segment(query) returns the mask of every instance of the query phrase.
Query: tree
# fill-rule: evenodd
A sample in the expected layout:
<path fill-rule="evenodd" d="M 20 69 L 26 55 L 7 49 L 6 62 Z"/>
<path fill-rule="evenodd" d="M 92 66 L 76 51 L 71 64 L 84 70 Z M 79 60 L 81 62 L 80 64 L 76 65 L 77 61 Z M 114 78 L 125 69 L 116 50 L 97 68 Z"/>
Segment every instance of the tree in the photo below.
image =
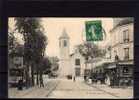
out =
<path fill-rule="evenodd" d="M 104 49 L 100 49 L 96 44 L 87 42 L 86 43 L 78 45 L 77 48 L 81 54 L 82 55 L 86 58 L 87 61 L 89 58 L 102 57 L 105 55 L 105 50 Z"/>
<path fill-rule="evenodd" d="M 24 42 L 24 61 L 27 67 L 26 72 L 26 80 L 27 84 L 31 84 L 29 83 L 31 82 L 33 86 L 34 84 L 34 71 L 35 67 L 39 66 L 40 62 L 44 55 L 45 48 L 47 44 L 47 39 L 45 35 L 43 34 L 43 30 L 41 29 L 43 29 L 40 23 L 40 19 L 38 18 L 31 18 L 27 17 L 23 18 L 16 17 L 18 18 L 15 18 L 16 23 L 15 26 L 16 24 L 16 29 L 18 30 L 20 34 L 23 34 Z M 30 80 L 29 77 L 29 67 L 31 67 L 31 79 L 32 81 L 28 81 Z"/>
<path fill-rule="evenodd" d="M 41 69 L 43 73 L 44 72 L 46 74 L 50 73 L 51 67 L 52 64 L 51 64 L 50 60 L 46 57 L 44 57 L 41 62 L 40 71 Z"/>
<path fill-rule="evenodd" d="M 87 42 L 86 43 L 78 45 L 77 48 L 79 51 L 79 52 L 85 59 L 86 60 L 85 65 L 87 68 L 87 62 L 89 59 L 93 59 L 97 57 L 103 57 L 105 54 L 106 53 L 104 49 L 100 49 L 96 44 Z M 85 72 L 86 74 L 89 72 Z"/>
<path fill-rule="evenodd" d="M 16 49 L 15 50 L 16 43 L 17 45 L 16 39 L 14 35 L 14 32 L 9 32 L 8 35 L 8 53 L 9 57 L 12 57 Z"/>
<path fill-rule="evenodd" d="M 40 68 L 44 66 L 41 66 L 42 61 L 44 58 L 43 59 L 45 50 L 47 43 L 47 39 L 45 35 L 40 31 L 39 30 L 37 36 L 36 34 L 36 39 L 34 39 L 34 43 L 35 42 L 32 46 L 35 50 L 34 51 L 32 58 L 34 62 L 32 63 L 36 63 L 36 68 L 35 68 L 37 71 L 37 86 L 39 84 L 38 79 L 39 70 L 42 72 L 44 70 L 40 70 L 43 68 Z"/>
<path fill-rule="evenodd" d="M 59 63 L 58 65 L 59 60 L 57 56 L 52 56 L 54 57 L 49 57 L 49 59 L 51 63 L 51 73 L 49 74 L 54 75 L 55 74 L 56 76 L 56 72 L 57 72 L 59 68 Z"/>
<path fill-rule="evenodd" d="M 19 43 L 16 38 L 14 34 L 14 32 L 9 32 L 8 35 L 8 61 L 9 69 L 13 68 L 14 66 L 15 68 L 14 58 L 18 56 L 23 57 L 24 52 L 24 48 L 22 44 L 19 44 Z"/>

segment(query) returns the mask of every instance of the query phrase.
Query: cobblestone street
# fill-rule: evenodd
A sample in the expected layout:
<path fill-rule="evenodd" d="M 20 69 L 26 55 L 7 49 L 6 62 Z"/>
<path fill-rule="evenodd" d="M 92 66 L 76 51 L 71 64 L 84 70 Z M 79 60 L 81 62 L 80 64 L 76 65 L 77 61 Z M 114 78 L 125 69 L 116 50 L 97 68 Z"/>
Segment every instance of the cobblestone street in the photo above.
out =
<path fill-rule="evenodd" d="M 47 85 L 45 80 L 45 86 L 44 88 L 40 88 L 35 86 L 35 87 L 29 89 L 25 89 L 22 91 L 17 91 L 19 90 L 12 88 L 13 89 L 9 89 L 9 97 L 12 98 L 45 98 L 132 98 L 133 90 L 132 88 L 127 88 L 123 89 L 119 88 L 111 88 L 105 85 L 95 84 L 87 84 L 81 79 L 76 79 L 76 81 L 64 79 L 49 79 L 49 81 L 47 81 Z"/>
<path fill-rule="evenodd" d="M 62 81 L 61 79 L 57 87 L 56 88 L 48 97 L 53 98 L 131 98 L 132 96 L 132 92 L 133 92 L 131 88 L 123 89 L 118 88 L 114 89 L 111 88 L 105 85 L 99 85 L 93 84 L 95 85 L 90 85 L 83 82 L 85 81 L 81 80 L 78 80 L 74 82 L 70 80 L 63 79 Z"/>

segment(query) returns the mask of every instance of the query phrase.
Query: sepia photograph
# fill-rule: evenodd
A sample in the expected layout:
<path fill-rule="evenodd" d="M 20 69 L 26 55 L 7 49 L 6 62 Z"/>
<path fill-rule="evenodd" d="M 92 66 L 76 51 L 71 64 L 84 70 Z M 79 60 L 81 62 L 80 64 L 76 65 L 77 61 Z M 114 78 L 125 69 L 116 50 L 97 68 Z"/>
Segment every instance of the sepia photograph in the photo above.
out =
<path fill-rule="evenodd" d="M 134 17 L 9 17 L 8 20 L 8 98 L 64 98 L 68 98 L 97 99 L 130 99 L 134 98 L 134 32 Z"/>

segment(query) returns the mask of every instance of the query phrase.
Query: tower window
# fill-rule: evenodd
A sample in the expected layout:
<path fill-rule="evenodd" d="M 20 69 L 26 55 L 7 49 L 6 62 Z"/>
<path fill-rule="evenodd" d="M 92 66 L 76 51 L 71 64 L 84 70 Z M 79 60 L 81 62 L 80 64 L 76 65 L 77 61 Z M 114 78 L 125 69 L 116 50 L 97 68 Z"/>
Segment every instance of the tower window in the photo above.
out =
<path fill-rule="evenodd" d="M 65 39 L 64 41 L 64 47 L 68 46 L 67 45 L 67 41 Z"/>

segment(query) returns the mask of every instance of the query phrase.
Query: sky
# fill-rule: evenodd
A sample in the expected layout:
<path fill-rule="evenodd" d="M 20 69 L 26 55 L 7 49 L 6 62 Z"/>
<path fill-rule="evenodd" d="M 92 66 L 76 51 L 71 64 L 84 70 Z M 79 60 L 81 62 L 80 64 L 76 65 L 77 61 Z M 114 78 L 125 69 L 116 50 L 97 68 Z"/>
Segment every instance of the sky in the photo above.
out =
<path fill-rule="evenodd" d="M 102 22 L 102 26 L 105 30 L 106 32 L 106 36 L 107 36 L 105 40 L 101 42 L 97 43 L 98 44 L 101 46 L 105 46 L 108 42 L 109 43 L 110 36 L 109 31 L 112 29 L 113 25 L 113 19 L 111 18 L 79 18 L 81 17 L 77 18 L 78 17 L 74 18 L 75 17 L 69 18 L 71 17 L 67 18 L 61 17 L 62 18 L 50 17 L 44 17 L 42 18 L 41 19 L 41 23 L 44 28 L 44 34 L 47 36 L 48 40 L 48 46 L 47 44 L 45 54 L 49 56 L 58 56 L 59 58 L 59 38 L 62 34 L 63 29 L 65 28 L 68 35 L 69 35 L 70 39 L 70 53 L 73 53 L 74 51 L 74 47 L 79 44 L 83 43 L 84 40 L 85 42 L 85 21 L 101 20 Z M 9 18 L 9 31 L 12 31 L 15 27 L 14 25 L 15 23 L 13 19 L 14 18 Z M 15 35 L 20 43 L 24 43 L 23 42 L 21 38 L 23 37 L 19 34 L 17 34 Z"/>

